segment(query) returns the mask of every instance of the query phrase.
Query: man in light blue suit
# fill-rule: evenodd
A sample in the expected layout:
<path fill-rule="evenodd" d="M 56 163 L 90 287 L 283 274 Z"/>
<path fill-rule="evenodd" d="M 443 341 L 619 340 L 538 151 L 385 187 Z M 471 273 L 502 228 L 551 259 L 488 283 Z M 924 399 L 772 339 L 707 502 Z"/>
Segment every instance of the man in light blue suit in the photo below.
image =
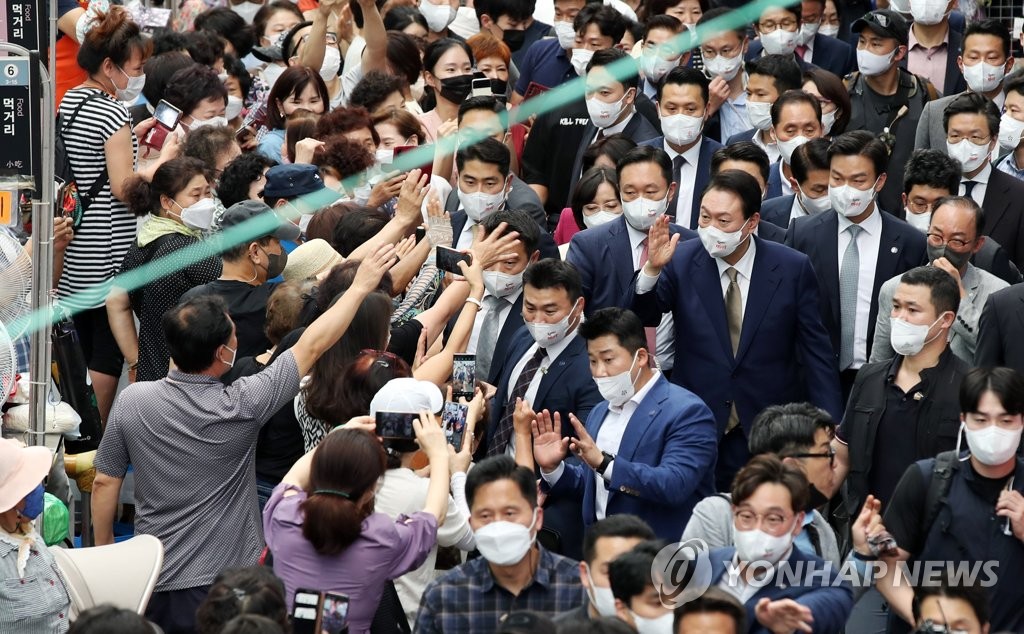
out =
<path fill-rule="evenodd" d="M 784 246 L 752 236 L 759 222 L 760 190 L 756 180 L 744 171 L 726 170 L 715 175 L 703 197 L 698 230 L 701 239 L 679 245 L 679 238 L 669 236 L 667 221 L 661 219 L 650 231 L 649 260 L 639 274 L 630 303 L 646 325 L 657 323 L 664 311 L 671 311 L 675 322 L 677 355 L 688 361 L 674 368 L 671 381 L 697 394 L 714 412 L 720 435 L 717 471 L 717 490 L 727 490 L 735 472 L 750 458 L 746 442 L 754 417 L 768 405 L 808 400 L 839 419 L 842 408 L 837 371 L 828 334 L 821 321 L 818 284 L 808 257 Z"/>
<path fill-rule="evenodd" d="M 644 519 L 661 539 L 672 540 L 689 520 L 694 504 L 714 492 L 713 469 L 716 453 L 716 426 L 711 411 L 695 394 L 668 382 L 661 373 L 650 367 L 643 326 L 636 314 L 621 308 L 604 308 L 579 327 L 581 337 L 587 341 L 590 369 L 604 400 L 592 410 L 584 425 L 573 415 L 569 415 L 578 438 L 563 437 L 560 425 L 547 416 L 540 416 L 535 423 L 534 454 L 541 471 L 543 485 L 552 500 L 565 496 L 583 500 L 583 522 L 586 526 L 613 514 L 632 514 Z M 580 459 L 576 465 L 563 462 L 569 450 Z"/>
<path fill-rule="evenodd" d="M 731 594 L 746 606 L 750 634 L 785 631 L 806 631 L 825 634 L 842 631 L 853 607 L 852 588 L 839 577 L 839 572 L 832 563 L 794 547 L 793 540 L 801 531 L 809 494 L 808 482 L 798 467 L 784 463 L 774 456 L 764 455 L 753 458 L 737 475 L 732 491 L 735 547 L 717 548 L 709 553 L 711 568 L 711 585 Z"/>

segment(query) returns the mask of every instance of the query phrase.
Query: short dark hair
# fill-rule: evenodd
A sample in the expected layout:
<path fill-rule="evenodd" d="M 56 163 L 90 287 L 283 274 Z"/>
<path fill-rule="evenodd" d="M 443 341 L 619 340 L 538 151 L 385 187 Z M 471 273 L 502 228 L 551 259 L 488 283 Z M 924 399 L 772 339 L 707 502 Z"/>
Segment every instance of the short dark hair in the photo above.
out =
<path fill-rule="evenodd" d="M 707 105 L 709 100 L 709 81 L 704 73 L 693 68 L 682 66 L 677 66 L 670 71 L 657 86 L 657 98 L 660 103 L 664 86 L 668 84 L 679 85 L 695 85 L 699 87 L 704 104 Z"/>
<path fill-rule="evenodd" d="M 582 297 L 582 283 L 580 275 L 576 268 L 570 263 L 554 258 L 546 258 L 538 261 L 528 266 L 524 273 L 524 284 L 538 289 L 561 288 L 565 290 L 570 301 L 574 303 Z"/>
<path fill-rule="evenodd" d="M 181 110 L 183 116 L 188 116 L 204 99 L 221 98 L 226 105 L 228 94 L 226 88 L 219 78 L 218 73 L 211 68 L 200 64 L 193 63 L 192 65 L 179 69 L 170 77 L 165 88 L 163 98 L 167 101 Z"/>
<path fill-rule="evenodd" d="M 390 220 L 389 216 L 383 211 L 366 207 L 358 207 L 341 216 L 334 228 L 331 242 L 333 247 L 344 257 L 348 257 L 354 250 L 377 234 Z"/>
<path fill-rule="evenodd" d="M 781 94 L 779 98 L 772 104 L 770 111 L 773 125 L 777 125 L 781 117 L 782 109 L 786 106 L 792 104 L 805 104 L 810 106 L 815 113 L 819 124 L 822 118 L 821 105 L 818 98 L 802 90 L 796 90 L 789 90 Z"/>
<path fill-rule="evenodd" d="M 955 206 L 970 211 L 974 217 L 975 223 L 976 238 L 983 236 L 985 223 L 985 213 L 982 207 L 969 196 L 945 196 L 935 201 L 933 209 L 933 218 L 934 216 L 934 211 L 945 205 Z"/>
<path fill-rule="evenodd" d="M 194 158 L 202 162 L 209 176 L 214 176 L 218 159 L 231 149 L 237 143 L 234 129 L 228 126 L 204 126 L 187 135 L 183 150 L 183 156 Z"/>
<path fill-rule="evenodd" d="M 1004 81 L 1004 93 L 1008 94 L 1011 92 L 1015 92 L 1024 96 L 1024 69 L 1018 69 L 1007 75 Z"/>
<path fill-rule="evenodd" d="M 672 162 L 668 155 L 661 147 L 647 146 L 637 146 L 629 151 L 618 162 L 616 166 L 616 173 L 620 183 L 624 168 L 634 164 L 645 163 L 654 163 L 659 167 L 667 187 L 673 182 L 672 175 Z"/>
<path fill-rule="evenodd" d="M 642 594 L 646 588 L 655 585 L 651 573 L 652 565 L 659 552 L 665 544 L 657 540 L 648 540 L 638 544 L 631 550 L 618 556 L 608 564 L 608 576 L 613 596 L 624 604 L 628 609 L 631 605 L 632 599 Z"/>
<path fill-rule="evenodd" d="M 506 145 L 492 138 L 488 137 L 475 143 L 460 147 L 456 155 L 456 162 L 457 168 L 461 172 L 468 161 L 474 160 L 498 166 L 499 172 L 504 178 L 510 174 L 511 153 Z"/>
<path fill-rule="evenodd" d="M 615 64 L 616 68 L 615 72 L 611 73 L 614 80 L 622 84 L 625 90 L 638 87 L 639 79 L 636 60 L 623 50 L 616 48 L 600 49 L 594 53 L 586 68 L 588 74 L 596 67 L 606 67 Z"/>
<path fill-rule="evenodd" d="M 977 411 L 981 398 L 985 392 L 993 392 L 999 399 L 1005 411 L 1012 415 L 1024 414 L 1024 377 L 1014 369 L 1002 367 L 988 368 L 983 367 L 970 370 L 964 377 L 961 383 L 959 397 L 961 412 L 965 414 Z"/>
<path fill-rule="evenodd" d="M 593 620 L 578 618 L 559 623 L 558 634 L 634 634 L 635 630 L 628 625 L 623 621 L 614 617 L 601 617 Z"/>
<path fill-rule="evenodd" d="M 806 182 L 810 172 L 817 170 L 829 171 L 828 149 L 830 142 L 824 138 L 815 138 L 800 146 L 793 152 L 790 166 L 794 178 L 800 183 Z"/>
<path fill-rule="evenodd" d="M 369 131 L 375 144 L 379 144 L 380 140 L 369 111 L 363 107 L 353 105 L 348 107 L 340 107 L 325 113 L 317 119 L 315 129 L 317 138 L 327 141 L 330 137 L 364 129 Z"/>
<path fill-rule="evenodd" d="M 904 179 L 904 193 L 909 194 L 914 186 L 921 185 L 938 189 L 945 189 L 950 195 L 954 195 L 958 191 L 962 173 L 961 165 L 957 160 L 950 157 L 944 150 L 936 149 L 918 149 L 913 151 L 905 166 Z"/>
<path fill-rule="evenodd" d="M 613 8 L 599 3 L 588 3 L 578 13 L 573 23 L 573 28 L 577 34 L 583 31 L 591 24 L 597 25 L 601 34 L 611 39 L 614 44 L 621 41 L 627 29 L 629 22 L 623 15 Z"/>
<path fill-rule="evenodd" d="M 771 163 L 766 152 L 751 141 L 740 141 L 720 148 L 713 153 L 711 164 L 711 173 L 715 175 L 720 169 L 722 164 L 727 161 L 747 162 L 756 165 L 762 177 L 763 182 L 768 182 Z"/>
<path fill-rule="evenodd" d="M 186 373 L 197 373 L 209 368 L 215 359 L 218 348 L 229 343 L 232 335 L 232 324 L 228 314 L 227 303 L 218 295 L 202 295 L 188 300 L 169 310 L 162 316 L 162 327 L 171 357 L 176 367 Z"/>
<path fill-rule="evenodd" d="M 150 57 L 145 63 L 143 68 L 146 78 L 142 92 L 148 103 L 157 104 L 163 99 L 167 84 L 171 77 L 180 69 L 191 67 L 195 64 L 187 53 L 179 51 L 170 51 Z"/>
<path fill-rule="evenodd" d="M 632 354 L 636 353 L 639 349 L 647 347 L 643 323 L 637 315 L 630 310 L 614 306 L 604 308 L 592 313 L 585 322 L 579 326 L 579 335 L 588 342 L 603 336 L 612 335 L 616 337 L 621 346 Z M 654 354 L 654 350 L 648 350 L 648 354 Z"/>
<path fill-rule="evenodd" d="M 574 187 L 570 197 L 569 206 L 572 211 L 574 219 L 579 230 L 587 229 L 584 219 L 583 208 L 594 199 L 601 184 L 606 183 L 612 186 L 618 197 L 619 191 L 617 175 L 614 170 L 604 167 L 593 167 L 584 171 Z"/>
<path fill-rule="evenodd" d="M 952 99 L 946 106 L 943 113 L 943 128 L 948 134 L 950 118 L 960 114 L 975 114 L 984 116 L 988 126 L 990 135 L 994 137 L 998 136 L 1000 123 L 1000 113 L 998 107 L 990 100 L 980 93 L 966 92 Z"/>
<path fill-rule="evenodd" d="M 214 7 L 200 13 L 194 20 L 194 29 L 213 32 L 231 44 L 238 58 L 245 58 L 252 49 L 254 42 L 254 35 L 252 29 L 240 15 L 226 7 Z"/>
<path fill-rule="evenodd" d="M 680 20 L 673 16 L 666 14 L 656 14 L 648 18 L 643 24 L 642 39 L 646 40 L 652 30 L 659 29 L 663 29 L 671 31 L 678 34 L 682 32 L 683 26 Z"/>
<path fill-rule="evenodd" d="M 754 177 L 742 170 L 730 169 L 713 174 L 707 187 L 703 192 L 702 197 L 712 190 L 716 190 L 730 192 L 740 199 L 743 209 L 744 219 L 748 219 L 760 211 L 762 198 L 760 187 Z"/>
<path fill-rule="evenodd" d="M 284 631 L 280 624 L 267 617 L 253 614 L 244 614 L 236 617 L 227 622 L 221 630 L 219 630 L 219 634 L 278 634 Z"/>
<path fill-rule="evenodd" d="M 493 21 L 497 22 L 498 18 L 502 16 L 507 16 L 514 20 L 519 21 L 525 20 L 531 17 L 534 13 L 536 2 L 535 0 L 482 0 L 478 3 L 474 1 L 474 7 L 478 20 L 485 14 L 489 16 Z"/>
<path fill-rule="evenodd" d="M 486 233 L 491 233 L 503 222 L 507 224 L 507 232 L 518 232 L 518 239 L 523 246 L 528 259 L 539 249 L 541 230 L 535 219 L 526 211 L 518 209 L 499 209 L 484 218 L 480 223 Z"/>
<path fill-rule="evenodd" d="M 465 114 L 474 110 L 486 110 L 499 115 L 508 111 L 505 105 L 493 96 L 471 96 L 465 100 L 459 105 L 457 117 L 457 123 L 461 124 Z"/>
<path fill-rule="evenodd" d="M 765 6 L 754 22 L 754 26 L 759 26 L 759 23 L 764 13 L 770 10 L 780 10 L 789 12 L 795 16 L 798 26 L 800 25 L 802 18 L 802 14 L 799 3 L 794 3 L 780 2 L 778 3 Z"/>
<path fill-rule="evenodd" d="M 116 607 L 108 603 L 90 608 L 79 614 L 77 619 L 72 623 L 67 633 L 71 634 L 153 634 L 154 630 L 147 620 L 134 611 Z"/>
<path fill-rule="evenodd" d="M 789 90 L 799 90 L 802 85 L 802 76 L 800 68 L 792 55 L 785 56 L 781 55 L 765 55 L 745 63 L 745 68 L 748 75 L 760 75 L 773 77 L 776 90 L 780 95 Z"/>
<path fill-rule="evenodd" d="M 828 149 L 828 159 L 830 163 L 837 156 L 864 156 L 871 161 L 875 170 L 876 178 L 886 172 L 889 158 L 888 146 L 874 134 L 866 130 L 857 130 L 844 133 L 834 138 Z"/>
<path fill-rule="evenodd" d="M 785 463 L 779 458 L 770 454 L 755 455 L 736 475 L 731 489 L 731 501 L 734 506 L 738 506 L 750 498 L 761 485 L 768 484 L 777 484 L 787 488 L 791 497 L 791 507 L 794 512 L 801 512 L 806 508 L 809 496 L 809 484 L 805 475 L 798 467 Z"/>
<path fill-rule="evenodd" d="M 279 626 L 284 627 L 289 623 L 284 584 L 268 567 L 255 565 L 243 568 L 227 569 L 218 574 L 206 598 L 196 610 L 197 629 L 199 634 L 213 634 L 221 632 L 226 623 L 235 617 L 245 614 L 263 616 L 277 622 Z"/>
<path fill-rule="evenodd" d="M 990 617 L 989 601 L 988 594 L 982 586 L 967 583 L 958 579 L 951 579 L 947 568 L 943 567 L 940 571 L 937 583 L 923 583 L 914 586 L 914 595 L 912 603 L 912 612 L 915 622 L 920 619 L 922 604 L 929 598 L 943 598 L 961 600 L 969 604 L 980 624 L 985 625 L 989 623 Z"/>
<path fill-rule="evenodd" d="M 383 17 L 384 26 L 387 31 L 402 31 L 410 25 L 415 24 L 422 26 L 425 30 L 429 31 L 428 25 L 425 19 L 416 7 L 410 6 L 399 5 L 390 7 Z"/>
<path fill-rule="evenodd" d="M 376 112 L 390 95 L 397 92 L 401 94 L 403 87 L 403 80 L 395 75 L 379 71 L 370 71 L 360 80 L 352 90 L 349 100 L 349 106 L 361 106 L 371 113 Z"/>
<path fill-rule="evenodd" d="M 649 0 L 640 4 L 641 18 L 646 16 L 649 20 L 653 16 L 664 14 L 667 10 L 676 6 L 680 2 L 673 0 Z M 709 0 L 698 0 L 699 8 L 704 12 L 708 11 L 710 6 Z"/>
<path fill-rule="evenodd" d="M 219 34 L 205 30 L 196 30 L 185 33 L 187 50 L 193 61 L 202 65 L 212 67 L 218 60 L 223 58 L 225 50 L 224 43 Z"/>
<path fill-rule="evenodd" d="M 607 136 L 589 145 L 584 151 L 581 167 L 584 172 L 594 167 L 598 158 L 603 156 L 608 158 L 615 166 L 631 150 L 639 145 L 634 140 L 620 133 Z"/>
<path fill-rule="evenodd" d="M 257 152 L 251 152 L 242 154 L 231 161 L 225 168 L 222 173 L 216 189 L 218 197 L 226 209 L 237 203 L 248 199 L 250 185 L 262 176 L 264 170 L 272 167 L 278 163 Z"/>
<path fill-rule="evenodd" d="M 915 286 L 927 286 L 930 290 L 930 299 L 938 315 L 947 312 L 957 313 L 960 302 L 960 294 L 958 285 L 951 275 L 941 269 L 931 266 L 919 266 L 905 272 L 900 279 L 900 283 Z"/>
<path fill-rule="evenodd" d="M 748 442 L 749 450 L 752 455 L 771 453 L 783 458 L 788 457 L 792 454 L 804 452 L 815 444 L 815 433 L 822 428 L 831 436 L 835 434 L 836 424 L 827 412 L 809 403 L 803 402 L 769 406 L 761 411 L 754 419 Z"/>
<path fill-rule="evenodd" d="M 1001 40 L 1004 58 L 1009 58 L 1011 51 L 1011 38 L 1009 30 L 1000 20 L 992 18 L 987 18 L 979 21 L 970 22 L 963 34 L 963 48 L 966 48 L 967 39 L 973 35 L 987 35 L 996 37 Z"/>
<path fill-rule="evenodd" d="M 709 613 L 724 614 L 733 621 L 735 634 L 746 632 L 746 611 L 744 606 L 733 596 L 715 587 L 711 587 L 700 596 L 677 607 L 674 614 L 673 632 L 677 632 L 683 619 L 688 615 Z"/>
<path fill-rule="evenodd" d="M 637 516 L 629 514 L 615 514 L 606 517 L 590 525 L 585 532 L 583 546 L 583 561 L 589 564 L 593 562 L 597 555 L 596 549 L 598 541 L 602 538 L 614 537 L 623 538 L 633 538 L 647 541 L 656 539 L 656 535 L 653 530 L 644 520 Z"/>
<path fill-rule="evenodd" d="M 707 23 L 733 12 L 733 8 L 722 6 L 717 6 L 703 12 L 697 23 L 698 27 L 706 27 Z M 721 30 L 722 33 L 734 32 L 741 42 L 748 37 L 747 25 L 742 23 L 738 23 L 735 27 Z M 709 37 L 707 28 L 701 29 L 699 28 L 700 36 L 703 39 Z M 718 33 L 718 31 L 712 31 L 709 33 Z"/>
<path fill-rule="evenodd" d="M 537 486 L 533 471 L 525 467 L 517 465 L 512 457 L 504 455 L 500 455 L 487 458 L 475 464 L 474 468 L 468 474 L 465 485 L 465 493 L 468 507 L 472 510 L 474 501 L 479 488 L 485 485 L 502 480 L 510 480 L 519 487 L 521 493 L 531 507 L 536 509 L 537 503 Z"/>

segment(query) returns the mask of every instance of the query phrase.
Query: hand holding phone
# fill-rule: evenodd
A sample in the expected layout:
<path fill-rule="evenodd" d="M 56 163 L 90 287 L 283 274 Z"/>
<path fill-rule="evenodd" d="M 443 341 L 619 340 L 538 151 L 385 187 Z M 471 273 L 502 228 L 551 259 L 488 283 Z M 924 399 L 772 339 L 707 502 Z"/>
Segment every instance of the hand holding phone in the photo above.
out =
<path fill-rule="evenodd" d="M 436 248 L 436 266 L 440 269 L 460 276 L 462 272 L 457 263 L 460 261 L 466 262 L 467 266 L 472 263 L 472 256 L 468 253 L 463 253 L 455 249 L 438 245 Z"/>
<path fill-rule="evenodd" d="M 465 435 L 468 413 L 468 405 L 452 402 L 446 402 L 442 414 L 442 428 L 449 444 L 453 446 L 456 452 L 461 451 Z"/>
<path fill-rule="evenodd" d="M 471 354 L 455 354 L 454 357 L 452 379 L 452 394 L 455 399 L 463 398 L 470 399 L 474 396 L 476 379 L 475 374 L 475 355 Z"/>
<path fill-rule="evenodd" d="M 161 100 L 154 111 L 154 116 L 155 124 L 145 136 L 142 141 L 142 143 L 157 150 L 162 149 L 168 134 L 176 128 L 182 116 L 182 111 L 178 108 L 165 100 Z"/>
<path fill-rule="evenodd" d="M 395 440 L 415 440 L 416 437 L 413 425 L 413 421 L 418 419 L 418 414 L 378 411 L 376 414 L 376 435 L 381 438 L 386 440 L 390 439 Z"/>

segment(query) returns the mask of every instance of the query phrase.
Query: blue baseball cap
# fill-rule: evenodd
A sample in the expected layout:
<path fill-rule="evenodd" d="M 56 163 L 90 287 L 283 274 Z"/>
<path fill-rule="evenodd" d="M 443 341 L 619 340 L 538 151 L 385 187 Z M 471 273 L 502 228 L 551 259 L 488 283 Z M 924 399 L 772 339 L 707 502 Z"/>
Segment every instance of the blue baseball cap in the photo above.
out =
<path fill-rule="evenodd" d="M 225 230 L 256 217 L 265 216 L 272 217 L 274 221 L 269 231 L 261 237 L 273 237 L 279 240 L 294 241 L 300 237 L 301 232 L 298 226 L 291 222 L 282 218 L 263 202 L 255 200 L 245 200 L 233 205 L 226 210 L 220 220 L 220 229 Z"/>

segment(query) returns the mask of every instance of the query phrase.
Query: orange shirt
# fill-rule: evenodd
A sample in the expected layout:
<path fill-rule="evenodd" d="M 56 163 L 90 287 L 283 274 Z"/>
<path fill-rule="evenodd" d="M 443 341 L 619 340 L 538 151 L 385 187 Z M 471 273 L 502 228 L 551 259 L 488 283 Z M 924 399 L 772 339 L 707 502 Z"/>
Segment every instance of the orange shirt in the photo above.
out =
<path fill-rule="evenodd" d="M 70 37 L 63 35 L 58 40 L 55 47 L 56 65 L 56 103 L 58 107 L 65 93 L 70 89 L 82 83 L 88 78 L 87 74 L 77 63 L 77 54 L 80 46 Z M 79 4 L 84 8 L 88 7 L 88 2 L 79 0 Z"/>

